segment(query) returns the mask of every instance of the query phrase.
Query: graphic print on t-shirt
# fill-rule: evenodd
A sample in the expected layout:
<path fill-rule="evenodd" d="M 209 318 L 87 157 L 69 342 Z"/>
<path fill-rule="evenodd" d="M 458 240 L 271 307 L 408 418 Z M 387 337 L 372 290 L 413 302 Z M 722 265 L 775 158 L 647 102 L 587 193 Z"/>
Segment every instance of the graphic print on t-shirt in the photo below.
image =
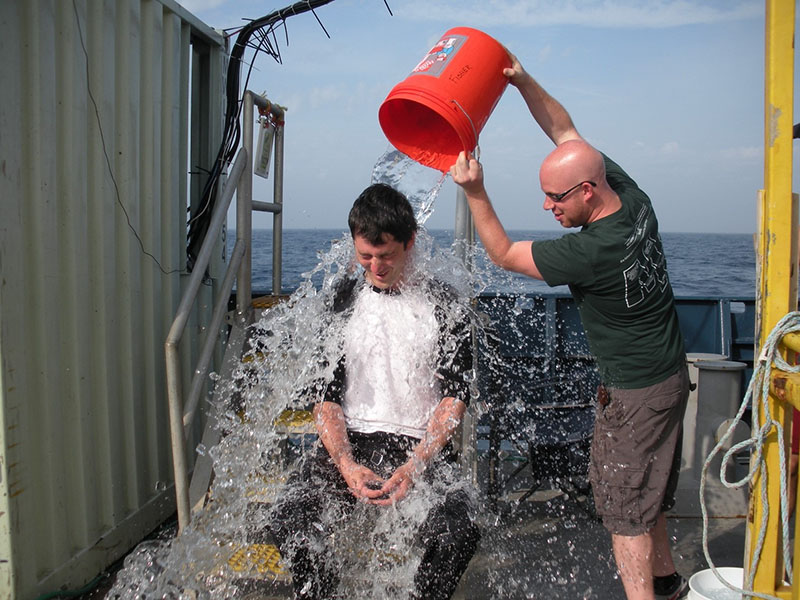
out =
<path fill-rule="evenodd" d="M 633 248 L 633 253 L 626 256 L 625 263 L 630 263 L 623 270 L 623 276 L 625 284 L 625 296 L 626 306 L 630 308 L 640 304 L 647 296 L 655 291 L 663 293 L 668 285 L 668 277 L 666 267 L 666 261 L 657 235 L 646 237 L 648 229 L 648 220 L 653 213 L 648 206 L 643 206 L 637 217 L 632 233 L 626 241 L 626 248 Z"/>

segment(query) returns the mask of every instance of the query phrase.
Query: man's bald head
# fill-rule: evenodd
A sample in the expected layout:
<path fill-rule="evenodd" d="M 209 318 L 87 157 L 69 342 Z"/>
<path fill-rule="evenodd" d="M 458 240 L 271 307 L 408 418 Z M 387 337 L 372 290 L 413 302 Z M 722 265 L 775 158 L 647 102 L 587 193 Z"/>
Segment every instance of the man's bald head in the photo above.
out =
<path fill-rule="evenodd" d="M 598 185 L 605 181 L 605 167 L 602 154 L 581 138 L 564 142 L 556 147 L 544 160 L 540 169 L 540 180 L 544 190 L 556 190 L 567 187 L 584 180 L 595 181 Z"/>
<path fill-rule="evenodd" d="M 540 169 L 540 184 L 545 196 L 543 208 L 553 212 L 554 217 L 565 227 L 573 227 L 582 226 L 613 213 L 621 207 L 619 196 L 611 189 L 606 179 L 605 162 L 603 155 L 582 139 L 571 139 L 558 145 L 544 160 Z"/>

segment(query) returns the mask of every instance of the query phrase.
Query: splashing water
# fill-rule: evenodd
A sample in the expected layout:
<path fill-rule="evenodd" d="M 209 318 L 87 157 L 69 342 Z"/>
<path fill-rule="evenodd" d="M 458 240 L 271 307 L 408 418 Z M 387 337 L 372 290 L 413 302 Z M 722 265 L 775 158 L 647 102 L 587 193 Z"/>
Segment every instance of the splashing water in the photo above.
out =
<path fill-rule="evenodd" d="M 214 478 L 205 508 L 172 540 L 143 543 L 128 556 L 107 598 L 189 598 L 222 599 L 241 596 L 245 588 L 230 568 L 231 555 L 256 540 L 262 542 L 269 538 L 272 501 L 289 493 L 286 481 L 302 465 L 310 445 L 317 443 L 314 435 L 289 435 L 274 426 L 288 410 L 308 410 L 322 387 L 333 379 L 344 317 L 330 310 L 330 298 L 339 283 L 358 269 L 348 234 L 333 242 L 288 301 L 269 310 L 250 329 L 249 343 L 230 380 L 216 380 L 218 402 L 212 408 L 222 435 L 220 443 L 202 451 L 213 460 Z M 415 493 L 390 508 L 379 510 L 369 505 L 357 506 L 344 528 L 332 528 L 331 547 L 336 548 L 335 564 L 343 574 L 341 591 L 349 598 L 402 597 L 409 592 L 420 556 L 413 535 L 432 506 L 444 492 L 459 486 L 473 494 L 471 486 L 454 470 L 441 481 L 415 484 Z M 411 256 L 411 268 L 450 286 L 461 300 L 448 319 L 471 319 L 468 301 L 473 293 L 474 277 L 453 255 L 434 246 L 433 239 L 421 226 Z M 388 155 L 377 164 L 372 180 L 386 182 L 404 192 L 415 207 L 420 226 L 429 218 L 444 177 L 430 185 L 415 170 L 412 161 Z M 334 508 L 324 521 L 326 528 L 341 521 Z M 312 283 L 312 277 L 322 274 L 319 290 Z"/>
<path fill-rule="evenodd" d="M 307 411 L 320 391 L 334 376 L 345 318 L 331 310 L 330 299 L 339 284 L 359 269 L 348 232 L 342 238 L 333 242 L 288 301 L 272 308 L 251 326 L 248 345 L 230 380 L 216 379 L 218 401 L 210 407 L 222 435 L 219 444 L 201 451 L 213 460 L 214 477 L 205 506 L 177 538 L 142 543 L 127 558 L 107 598 L 222 600 L 244 596 L 254 579 L 271 580 L 287 568 L 273 563 L 271 571 L 233 572 L 232 559 L 256 544 L 269 543 L 275 500 L 293 493 L 287 480 L 302 467 L 313 446 L 319 443 L 313 433 L 288 434 L 277 426 L 289 411 Z M 493 568 L 483 562 L 475 567 L 481 586 L 492 590 L 485 597 L 536 597 L 544 576 L 556 583 L 580 579 L 580 567 L 563 572 L 557 564 L 542 563 L 539 548 L 518 548 L 516 522 L 493 525 L 497 518 L 488 511 L 473 485 L 454 467 L 436 481 L 415 483 L 414 493 L 389 509 L 359 504 L 345 520 L 333 503 L 325 508 L 321 536 L 332 550 L 332 561 L 341 577 L 339 596 L 355 600 L 363 598 L 408 598 L 421 553 L 414 535 L 429 511 L 447 490 L 464 489 L 488 527 L 483 527 L 484 545 L 491 550 Z M 496 379 L 506 377 L 498 354 L 500 343 L 492 342 L 470 300 L 499 281 L 505 289 L 522 290 L 511 275 L 492 267 L 482 250 L 471 249 L 465 265 L 451 251 L 438 248 L 423 226 L 432 213 L 445 176 L 414 162 L 394 150 L 378 159 L 371 181 L 385 183 L 404 193 L 412 203 L 420 226 L 409 263 L 417 272 L 448 285 L 460 300 L 445 318 L 452 320 L 470 319 L 485 357 L 481 368 L 494 372 Z M 477 423 L 491 396 L 510 403 L 509 412 L 519 412 L 512 425 L 520 439 L 531 439 L 537 428 L 522 419 L 528 412 L 519 397 L 503 398 L 474 385 L 471 408 Z M 543 328 L 542 314 L 531 324 L 517 325 L 532 316 L 525 299 L 512 298 L 513 331 L 523 341 L 528 328 Z M 506 566 L 540 564 L 537 573 L 508 577 Z M 532 372 L 526 378 L 541 386 L 541 373 Z M 580 596 L 592 598 L 592 590 L 583 585 Z M 511 353 L 523 351 L 522 342 Z M 559 546 L 559 539 L 544 545 Z M 475 383 L 476 373 L 467 376 Z"/>
<path fill-rule="evenodd" d="M 425 224 L 433 212 L 435 200 L 445 180 L 447 175 L 418 163 L 412 160 L 402 153 L 396 150 L 389 150 L 377 161 L 372 174 L 372 183 L 384 183 L 403 193 L 415 206 L 417 222 L 421 226 Z"/>

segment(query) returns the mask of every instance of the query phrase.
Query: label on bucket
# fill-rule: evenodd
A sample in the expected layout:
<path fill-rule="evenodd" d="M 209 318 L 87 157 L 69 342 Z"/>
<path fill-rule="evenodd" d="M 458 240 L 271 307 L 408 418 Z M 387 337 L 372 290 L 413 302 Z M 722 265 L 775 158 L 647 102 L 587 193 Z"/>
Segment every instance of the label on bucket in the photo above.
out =
<path fill-rule="evenodd" d="M 413 70 L 411 74 L 423 74 L 438 77 L 444 70 L 449 62 L 457 53 L 467 40 L 467 36 L 461 35 L 448 35 L 440 40 L 427 54 Z"/>

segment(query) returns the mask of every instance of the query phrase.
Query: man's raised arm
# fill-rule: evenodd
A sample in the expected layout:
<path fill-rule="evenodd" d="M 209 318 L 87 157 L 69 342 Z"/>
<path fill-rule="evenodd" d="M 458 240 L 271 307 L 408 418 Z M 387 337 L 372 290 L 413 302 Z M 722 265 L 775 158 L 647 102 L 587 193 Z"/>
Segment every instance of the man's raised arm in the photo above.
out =
<path fill-rule="evenodd" d="M 526 72 L 516 57 L 509 52 L 509 56 L 512 61 L 512 67 L 504 69 L 504 74 L 509 80 L 520 92 L 528 107 L 530 112 L 545 134 L 557 145 L 569 140 L 581 138 L 574 125 L 570 116 L 561 104 L 546 92 L 531 75 Z"/>

